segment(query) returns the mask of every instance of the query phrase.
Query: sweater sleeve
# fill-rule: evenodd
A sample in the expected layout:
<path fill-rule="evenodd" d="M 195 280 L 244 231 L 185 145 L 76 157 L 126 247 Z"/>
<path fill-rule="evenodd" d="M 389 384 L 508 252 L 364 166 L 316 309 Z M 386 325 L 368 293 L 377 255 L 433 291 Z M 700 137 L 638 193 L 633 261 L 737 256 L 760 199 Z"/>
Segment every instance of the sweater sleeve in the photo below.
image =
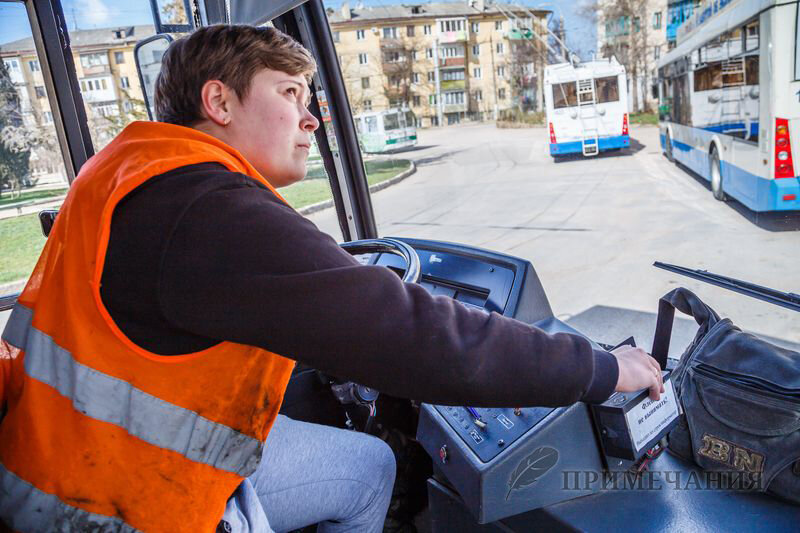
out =
<path fill-rule="evenodd" d="M 258 346 L 344 379 L 355 381 L 389 394 L 437 404 L 487 406 L 559 406 L 579 401 L 602 402 L 613 392 L 618 374 L 616 358 L 607 352 L 594 350 L 585 338 L 568 334 L 550 335 L 530 325 L 493 313 L 470 309 L 445 296 L 433 296 L 419 285 L 407 284 L 386 267 L 361 265 L 332 239 L 264 188 L 241 186 L 212 191 L 197 199 L 178 222 L 161 261 L 159 300 L 163 315 L 176 327 L 211 338 Z"/>

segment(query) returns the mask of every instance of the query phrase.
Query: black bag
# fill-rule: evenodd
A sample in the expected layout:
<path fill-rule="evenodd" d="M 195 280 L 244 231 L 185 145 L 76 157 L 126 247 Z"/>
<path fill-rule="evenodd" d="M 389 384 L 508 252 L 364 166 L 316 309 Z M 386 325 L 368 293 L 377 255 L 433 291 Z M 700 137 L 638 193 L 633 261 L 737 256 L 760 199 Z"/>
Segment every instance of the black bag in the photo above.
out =
<path fill-rule="evenodd" d="M 800 353 L 776 346 L 753 335 L 744 333 L 728 319 L 723 319 L 689 290 L 679 287 L 661 298 L 652 355 L 665 368 L 675 308 L 694 317 L 699 326 L 697 334 L 672 373 L 673 384 L 684 412 L 677 426 L 669 433 L 669 450 L 709 471 L 719 472 L 729 486 L 766 491 L 796 503 L 800 503 Z"/>

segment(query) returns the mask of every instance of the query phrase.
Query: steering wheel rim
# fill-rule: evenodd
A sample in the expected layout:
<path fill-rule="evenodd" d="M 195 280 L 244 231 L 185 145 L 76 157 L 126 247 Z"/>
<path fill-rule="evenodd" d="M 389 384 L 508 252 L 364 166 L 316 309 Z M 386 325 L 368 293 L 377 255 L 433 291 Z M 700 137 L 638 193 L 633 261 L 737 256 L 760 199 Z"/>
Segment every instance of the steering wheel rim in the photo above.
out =
<path fill-rule="evenodd" d="M 412 283 L 419 283 L 421 276 L 421 266 L 419 257 L 415 250 L 409 245 L 397 239 L 379 238 L 377 239 L 367 239 L 340 243 L 339 246 L 346 251 L 354 255 L 369 253 L 390 253 L 404 258 L 406 263 L 406 271 L 402 279 L 403 282 Z"/>

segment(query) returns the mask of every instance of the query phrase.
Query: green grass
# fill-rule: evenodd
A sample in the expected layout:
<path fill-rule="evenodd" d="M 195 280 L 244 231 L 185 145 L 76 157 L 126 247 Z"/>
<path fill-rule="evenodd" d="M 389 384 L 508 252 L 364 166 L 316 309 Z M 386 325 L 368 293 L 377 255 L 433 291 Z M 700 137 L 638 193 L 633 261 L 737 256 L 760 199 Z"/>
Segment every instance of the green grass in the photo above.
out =
<path fill-rule="evenodd" d="M 34 267 L 45 241 L 37 215 L 33 214 L 0 220 L 0 283 L 15 281 L 27 278 Z"/>
<path fill-rule="evenodd" d="M 630 123 L 633 124 L 658 125 L 658 115 L 654 113 L 630 113 Z"/>
<path fill-rule="evenodd" d="M 12 218 L 0 219 L 0 284 L 26 279 L 35 265 L 45 241 L 37 215 L 31 214 Z M 331 192 L 328 180 L 321 178 L 308 178 L 302 182 L 283 188 L 279 191 L 294 208 L 301 208 L 331 198 Z M 410 161 L 401 160 L 367 161 L 366 166 L 369 186 L 391 178 L 410 167 Z M 34 191 L 38 193 L 56 193 L 63 194 L 64 190 L 58 191 Z M 34 196 L 39 199 L 57 195 L 52 194 L 43 196 Z"/>
<path fill-rule="evenodd" d="M 12 198 L 10 192 L 4 192 L 2 197 L 0 197 L 0 208 L 10 204 L 15 204 L 21 202 L 34 201 L 54 197 L 62 196 L 66 194 L 67 190 L 65 187 L 61 189 L 40 190 L 26 191 L 21 193 L 20 197 Z"/>
<path fill-rule="evenodd" d="M 315 169 L 310 171 L 308 177 L 302 181 L 279 190 L 279 193 L 296 209 L 298 209 L 332 198 L 329 182 L 323 170 Z M 370 186 L 389 179 L 409 168 L 410 164 L 409 160 L 366 161 L 367 181 Z"/>

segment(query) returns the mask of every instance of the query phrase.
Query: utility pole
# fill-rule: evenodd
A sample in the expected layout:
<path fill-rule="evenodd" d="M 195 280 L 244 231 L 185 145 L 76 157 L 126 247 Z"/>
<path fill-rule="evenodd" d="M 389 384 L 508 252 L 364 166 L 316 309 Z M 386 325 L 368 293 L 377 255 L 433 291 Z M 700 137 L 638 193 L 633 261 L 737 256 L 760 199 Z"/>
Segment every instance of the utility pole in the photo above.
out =
<path fill-rule="evenodd" d="M 439 52 L 439 40 L 437 36 L 434 43 L 435 78 L 436 97 L 437 105 L 437 121 L 439 126 L 443 126 L 443 106 L 441 90 L 440 77 Z"/>
<path fill-rule="evenodd" d="M 497 121 L 498 115 L 498 89 L 497 85 L 494 49 L 493 39 L 493 35 L 491 32 L 489 41 L 490 45 L 491 61 L 492 69 L 493 91 L 493 99 L 494 105 L 493 116 L 494 114 L 493 120 Z"/>

